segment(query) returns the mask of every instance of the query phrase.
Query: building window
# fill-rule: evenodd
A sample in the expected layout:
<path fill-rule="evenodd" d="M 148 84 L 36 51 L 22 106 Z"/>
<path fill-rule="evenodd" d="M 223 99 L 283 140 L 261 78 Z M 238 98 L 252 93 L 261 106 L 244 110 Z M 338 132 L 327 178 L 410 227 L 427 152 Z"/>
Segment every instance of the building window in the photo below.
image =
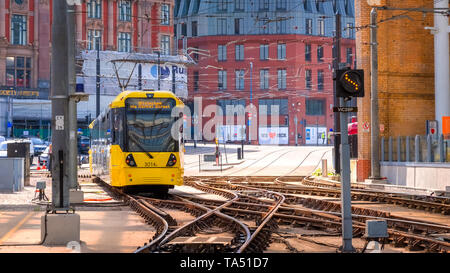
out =
<path fill-rule="evenodd" d="M 227 88 L 227 71 L 225 70 L 219 70 L 218 73 L 218 89 L 221 90 L 226 90 Z"/>
<path fill-rule="evenodd" d="M 268 60 L 269 58 L 269 45 L 267 44 L 261 44 L 260 47 L 260 60 Z"/>
<path fill-rule="evenodd" d="M 318 70 L 317 81 L 318 79 L 318 89 L 319 91 L 323 91 L 324 89 L 324 71 L 322 70 Z"/>
<path fill-rule="evenodd" d="M 88 18 L 92 18 L 99 19 L 101 18 L 102 10 L 102 5 L 101 0 L 91 0 L 91 1 L 86 3 L 87 7 L 87 10 Z"/>
<path fill-rule="evenodd" d="M 131 33 L 129 33 L 119 32 L 118 39 L 118 51 L 121 52 L 131 52 Z"/>
<path fill-rule="evenodd" d="M 102 32 L 99 30 L 95 30 L 89 29 L 88 32 L 88 44 L 87 46 L 88 50 L 101 50 L 102 38 Z M 97 40 L 98 38 L 98 42 L 97 44 Z"/>
<path fill-rule="evenodd" d="M 11 25 L 11 33 L 12 35 L 11 40 L 11 44 L 16 45 L 26 45 L 27 43 L 27 17 L 24 15 L 18 15 L 14 14 L 13 16 L 12 14 Z"/>
<path fill-rule="evenodd" d="M 244 45 L 236 45 L 235 48 L 235 60 L 239 61 L 243 61 L 244 59 Z"/>
<path fill-rule="evenodd" d="M 217 100 L 217 105 L 222 109 L 222 113 L 229 115 L 233 115 L 243 116 L 245 113 L 245 99 L 233 99 L 229 100 Z M 236 113 L 229 112 L 227 111 L 232 111 L 232 109 L 236 109 Z M 228 107 L 231 110 L 227 110 Z"/>
<path fill-rule="evenodd" d="M 127 1 L 123 0 L 118 2 L 119 6 L 119 21 L 131 21 L 131 1 Z"/>
<path fill-rule="evenodd" d="M 235 21 L 235 34 L 243 34 L 243 27 L 244 27 L 243 23 L 243 19 L 241 18 L 236 18 Z"/>
<path fill-rule="evenodd" d="M 311 61 L 311 45 L 309 44 L 305 44 L 305 61 Z"/>
<path fill-rule="evenodd" d="M 306 32 L 307 35 L 312 35 L 312 19 L 307 18 L 305 22 Z"/>
<path fill-rule="evenodd" d="M 262 11 L 268 11 L 269 9 L 269 0 L 259 0 L 259 10 Z"/>
<path fill-rule="evenodd" d="M 168 35 L 162 35 L 161 38 L 161 54 L 164 55 L 169 55 L 170 53 L 170 36 Z"/>
<path fill-rule="evenodd" d="M 318 44 L 317 51 L 317 58 L 318 62 L 323 62 L 324 50 L 323 46 L 319 45 Z"/>
<path fill-rule="evenodd" d="M 235 0 L 235 11 L 244 11 L 245 5 L 244 7 L 245 3 L 245 0 Z"/>
<path fill-rule="evenodd" d="M 282 43 L 281 43 L 277 45 L 277 56 L 278 60 L 285 60 L 286 58 L 286 44 Z"/>
<path fill-rule="evenodd" d="M 218 18 L 220 19 L 217 19 L 217 34 L 220 35 L 225 35 L 227 32 L 227 20 L 222 18 Z"/>
<path fill-rule="evenodd" d="M 311 89 L 312 87 L 312 71 L 310 69 L 306 69 L 308 70 L 305 70 L 305 83 L 306 89 Z"/>
<path fill-rule="evenodd" d="M 280 115 L 288 115 L 288 99 L 259 99 L 258 101 L 260 109 L 259 111 L 261 116 L 262 115 L 266 114 L 268 115 L 277 114 L 276 112 L 278 112 L 279 116 Z M 261 106 L 265 106 L 267 112 L 265 113 L 262 111 Z M 277 111 L 272 113 L 272 112 L 272 106 L 274 106 L 274 111 Z M 277 110 L 278 107 L 278 111 Z"/>
<path fill-rule="evenodd" d="M 181 35 L 185 37 L 187 36 L 187 25 L 186 23 L 182 23 L 181 26 Z"/>
<path fill-rule="evenodd" d="M 161 25 L 169 25 L 170 23 L 170 6 L 167 4 L 162 4 L 161 7 L 161 15 L 160 13 L 161 21 Z"/>
<path fill-rule="evenodd" d="M 31 68 L 32 70 L 31 61 L 31 57 L 6 57 L 6 86 L 22 87 L 31 88 Z"/>
<path fill-rule="evenodd" d="M 235 71 L 236 85 L 236 89 L 239 90 L 244 90 L 244 79 L 245 71 L 242 69 Z"/>
<path fill-rule="evenodd" d="M 218 4 L 217 7 L 217 11 L 220 12 L 227 12 L 227 6 L 228 0 L 217 0 L 216 4 L 217 3 Z"/>
<path fill-rule="evenodd" d="M 347 23 L 346 31 L 348 39 L 349 38 L 354 38 L 354 28 L 352 23 Z"/>
<path fill-rule="evenodd" d="M 261 69 L 260 72 L 260 89 L 268 89 L 269 87 L 269 70 L 267 69 Z"/>
<path fill-rule="evenodd" d="M 197 21 L 192 21 L 191 26 L 191 35 L 192 37 L 196 37 L 198 34 L 198 26 Z"/>
<path fill-rule="evenodd" d="M 353 59 L 353 53 L 352 48 L 347 48 L 346 51 L 346 60 L 347 64 L 352 65 Z"/>
<path fill-rule="evenodd" d="M 321 20 L 318 20 L 318 35 L 323 36 L 325 35 L 325 24 L 323 19 L 319 19 Z"/>
<path fill-rule="evenodd" d="M 282 34 L 288 33 L 287 32 L 287 18 L 278 18 L 278 20 L 276 22 L 276 29 L 277 33 Z"/>
<path fill-rule="evenodd" d="M 276 9 L 279 10 L 286 10 L 287 6 L 287 0 L 276 0 Z"/>
<path fill-rule="evenodd" d="M 307 99 L 306 102 L 306 115 L 318 116 L 319 115 L 324 115 L 324 100 L 316 99 Z"/>
<path fill-rule="evenodd" d="M 286 89 L 286 69 L 278 69 L 278 89 Z"/>
<path fill-rule="evenodd" d="M 218 61 L 226 61 L 227 59 L 227 46 L 225 45 L 218 45 Z"/>
<path fill-rule="evenodd" d="M 199 89 L 199 71 L 194 71 L 193 74 L 193 82 L 194 90 L 196 93 Z"/>

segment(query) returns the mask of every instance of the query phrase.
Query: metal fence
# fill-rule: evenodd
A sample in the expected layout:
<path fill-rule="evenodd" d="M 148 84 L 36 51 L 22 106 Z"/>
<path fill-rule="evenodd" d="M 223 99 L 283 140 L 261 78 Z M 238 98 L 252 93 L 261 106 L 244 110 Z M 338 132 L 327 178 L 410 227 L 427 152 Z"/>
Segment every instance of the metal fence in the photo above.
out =
<path fill-rule="evenodd" d="M 443 162 L 450 162 L 450 139 L 444 139 L 444 135 L 415 135 L 417 136 L 395 137 L 388 137 L 390 138 L 381 137 L 380 145 L 381 147 L 381 155 L 380 157 L 381 161 L 394 162 Z"/>

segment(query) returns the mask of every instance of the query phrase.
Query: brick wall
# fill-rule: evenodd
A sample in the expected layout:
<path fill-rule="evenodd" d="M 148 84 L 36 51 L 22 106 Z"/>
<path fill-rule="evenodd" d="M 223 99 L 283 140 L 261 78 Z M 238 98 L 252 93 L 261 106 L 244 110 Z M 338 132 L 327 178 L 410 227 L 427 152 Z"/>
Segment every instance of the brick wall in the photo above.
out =
<path fill-rule="evenodd" d="M 378 10 L 378 21 L 382 21 L 397 15 L 406 15 L 393 20 L 389 20 L 378 24 L 379 62 L 379 70 L 378 87 L 380 125 L 385 126 L 381 136 L 400 136 L 420 134 L 425 134 L 425 121 L 434 118 L 434 50 L 433 35 L 424 27 L 433 26 L 433 14 L 424 15 L 416 12 Z M 365 83 L 366 97 L 358 99 L 358 122 L 359 126 L 357 176 L 357 181 L 362 181 L 370 176 L 370 132 L 363 132 L 362 123 L 370 121 L 370 29 L 366 27 L 356 32 L 356 47 L 358 67 L 365 70 Z M 366 1 L 355 1 L 356 15 L 356 27 L 369 25 L 371 8 Z M 381 2 L 389 7 L 406 8 L 419 7 L 432 8 L 432 1 L 420 0 L 407 0 L 401 1 L 387 0 Z"/>

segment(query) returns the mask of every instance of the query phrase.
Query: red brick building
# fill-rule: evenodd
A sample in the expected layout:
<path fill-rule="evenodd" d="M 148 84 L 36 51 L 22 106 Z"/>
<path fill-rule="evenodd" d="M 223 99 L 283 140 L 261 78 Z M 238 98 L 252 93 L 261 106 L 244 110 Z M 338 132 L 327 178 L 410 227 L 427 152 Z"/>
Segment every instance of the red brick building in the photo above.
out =
<path fill-rule="evenodd" d="M 304 5 L 294 4 L 288 1 L 268 1 L 267 6 L 251 5 L 250 1 L 227 1 L 217 7 L 207 1 L 186 1 L 175 1 L 175 28 L 180 47 L 184 42 L 189 54 L 199 64 L 188 68 L 188 89 L 190 98 L 201 97 L 203 109 L 209 105 L 215 104 L 223 106 L 240 104 L 246 106 L 251 102 L 260 110 L 260 105 L 278 105 L 280 110 L 279 125 L 271 132 L 262 127 L 257 117 L 252 117 L 252 121 L 258 120 L 258 140 L 253 143 L 265 143 L 261 138 L 262 134 L 280 133 L 283 140 L 279 144 L 300 145 L 306 144 L 313 145 L 327 144 L 327 139 L 322 139 L 322 133 L 326 136 L 333 123 L 332 34 L 334 27 L 334 12 L 339 11 L 343 16 L 343 38 L 341 42 L 341 50 L 342 62 L 352 65 L 355 59 L 355 46 L 353 24 L 353 1 L 338 1 L 334 7 L 330 1 L 315 5 L 315 1 L 303 1 Z M 267 127 L 271 127 L 269 114 Z M 248 125 L 248 114 L 244 123 Z M 205 117 L 203 124 L 210 118 Z M 270 20 L 257 19 L 264 17 Z"/>
<path fill-rule="evenodd" d="M 53 0 L 0 0 L 0 90 L 8 90 L 8 92 L 0 92 L 0 102 L 7 97 L 29 99 L 41 99 L 45 100 L 49 99 L 50 89 L 51 40 L 52 8 Z M 96 49 L 96 37 L 100 37 L 100 50 L 108 50 L 128 52 L 150 53 L 154 50 L 160 50 L 162 54 L 173 54 L 173 8 L 174 4 L 172 0 L 83 0 L 81 5 L 76 7 L 76 41 L 78 50 L 89 50 Z M 20 113 L 14 112 L 14 129 L 27 127 L 31 131 L 50 123 L 48 118 L 41 119 L 35 115 L 24 113 L 17 117 Z M 0 129 L 4 129 L 6 122 L 1 122 Z M 84 90 L 90 94 L 96 90 Z"/>
<path fill-rule="evenodd" d="M 95 36 L 100 36 L 101 50 L 111 50 L 147 53 L 157 49 L 171 53 L 173 46 L 173 32 L 172 19 L 173 1 L 139 0 L 85 0 L 76 10 L 76 39 L 79 50 L 96 48 Z M 0 0 L 0 88 L 16 88 L 33 89 L 41 92 L 39 98 L 47 98 L 50 85 L 51 42 L 52 0 Z"/>

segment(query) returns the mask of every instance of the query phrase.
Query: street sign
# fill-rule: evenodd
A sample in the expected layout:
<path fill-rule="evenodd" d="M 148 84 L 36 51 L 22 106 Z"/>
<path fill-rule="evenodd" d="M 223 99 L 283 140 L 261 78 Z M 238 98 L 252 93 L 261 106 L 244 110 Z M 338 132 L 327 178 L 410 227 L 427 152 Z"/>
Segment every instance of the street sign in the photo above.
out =
<path fill-rule="evenodd" d="M 333 107 L 333 112 L 341 112 L 345 113 L 352 112 L 357 112 L 357 107 Z"/>
<path fill-rule="evenodd" d="M 429 134 L 433 135 L 437 134 L 437 121 L 435 120 L 427 120 L 426 126 L 427 130 L 427 134 Z"/>
<path fill-rule="evenodd" d="M 363 132 L 369 132 L 370 125 L 369 122 L 364 122 L 363 125 Z"/>

